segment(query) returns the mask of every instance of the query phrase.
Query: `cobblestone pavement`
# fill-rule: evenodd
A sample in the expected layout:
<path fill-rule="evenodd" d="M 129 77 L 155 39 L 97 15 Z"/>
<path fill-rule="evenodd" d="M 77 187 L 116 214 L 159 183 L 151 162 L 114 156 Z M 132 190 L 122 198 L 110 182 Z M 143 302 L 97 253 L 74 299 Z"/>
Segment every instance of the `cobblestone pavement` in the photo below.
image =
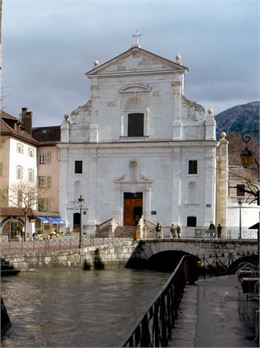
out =
<path fill-rule="evenodd" d="M 248 329 L 244 322 L 240 318 L 239 313 L 240 285 L 237 280 L 236 275 L 231 276 L 211 277 L 212 278 L 199 279 L 197 285 L 186 286 L 178 317 L 171 342 L 169 344 L 170 347 L 258 347 L 257 343 L 254 340 L 254 331 Z"/>

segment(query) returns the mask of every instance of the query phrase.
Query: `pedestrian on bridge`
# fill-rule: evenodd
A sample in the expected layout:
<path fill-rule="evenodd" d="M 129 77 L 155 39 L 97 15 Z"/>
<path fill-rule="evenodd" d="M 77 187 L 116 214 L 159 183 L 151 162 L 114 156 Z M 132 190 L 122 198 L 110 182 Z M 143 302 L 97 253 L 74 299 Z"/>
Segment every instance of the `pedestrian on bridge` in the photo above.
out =
<path fill-rule="evenodd" d="M 176 228 L 178 237 L 179 239 L 181 235 L 181 229 L 179 225 L 177 225 L 177 230 Z"/>
<path fill-rule="evenodd" d="M 161 226 L 159 222 L 158 222 L 156 226 L 156 238 L 161 238 Z"/>
<path fill-rule="evenodd" d="M 176 237 L 176 233 L 177 227 L 175 224 L 171 224 L 171 228 L 170 229 L 171 235 L 173 239 Z"/>
<path fill-rule="evenodd" d="M 218 224 L 217 229 L 217 235 L 218 239 L 221 239 L 222 228 L 221 224 Z"/>
<path fill-rule="evenodd" d="M 211 220 L 209 227 L 209 234 L 211 238 L 215 238 L 216 236 L 216 230 L 215 226 Z"/>

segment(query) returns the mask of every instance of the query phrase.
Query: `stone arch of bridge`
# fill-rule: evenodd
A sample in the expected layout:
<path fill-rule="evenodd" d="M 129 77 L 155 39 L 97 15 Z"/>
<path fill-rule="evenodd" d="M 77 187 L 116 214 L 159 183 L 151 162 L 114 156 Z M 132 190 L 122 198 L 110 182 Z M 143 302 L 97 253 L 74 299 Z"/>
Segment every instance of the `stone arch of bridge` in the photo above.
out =
<path fill-rule="evenodd" d="M 145 268 L 148 263 L 155 263 L 153 260 L 157 258 L 166 258 L 171 255 L 175 255 L 174 258 L 179 252 L 179 255 L 192 255 L 200 262 L 198 267 L 205 269 L 219 269 L 222 273 L 227 271 L 233 262 L 235 262 L 240 256 L 253 254 L 258 246 L 248 242 L 239 243 L 236 241 L 227 241 L 226 243 L 215 241 L 198 241 L 176 240 L 163 240 L 158 239 L 154 240 L 141 240 L 136 247 L 126 265 L 126 267 L 133 268 Z M 159 256 L 154 256 L 159 253 Z M 167 257 L 167 253 L 169 253 Z"/>
<path fill-rule="evenodd" d="M 181 259 L 184 255 L 188 255 L 193 256 L 196 261 L 197 261 L 201 260 L 196 256 L 184 251 L 180 250 L 163 250 L 165 251 L 160 251 L 156 253 L 155 253 L 146 260 L 146 267 L 149 269 L 168 272 L 173 272 L 176 268 Z"/>
<path fill-rule="evenodd" d="M 230 274 L 234 274 L 237 270 L 240 264 L 243 263 L 250 263 L 254 265 L 259 266 L 259 255 L 255 254 L 250 254 L 252 255 L 247 255 L 237 256 L 237 259 L 233 258 L 233 261 L 228 268 L 227 273 Z"/>

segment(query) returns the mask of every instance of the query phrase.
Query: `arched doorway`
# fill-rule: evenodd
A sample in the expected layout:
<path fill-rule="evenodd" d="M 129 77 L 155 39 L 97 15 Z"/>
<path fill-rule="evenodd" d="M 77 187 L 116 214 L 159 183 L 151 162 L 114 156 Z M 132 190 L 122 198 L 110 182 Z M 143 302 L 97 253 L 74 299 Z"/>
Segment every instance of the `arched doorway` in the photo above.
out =
<path fill-rule="evenodd" d="M 24 226 L 24 222 L 20 220 L 16 219 L 12 218 L 14 219 L 9 219 L 2 222 L 2 234 L 8 236 L 8 240 L 20 240 L 22 237 L 22 233 Z"/>
<path fill-rule="evenodd" d="M 73 216 L 73 230 L 76 231 L 80 231 L 81 218 L 80 213 L 74 213 Z"/>

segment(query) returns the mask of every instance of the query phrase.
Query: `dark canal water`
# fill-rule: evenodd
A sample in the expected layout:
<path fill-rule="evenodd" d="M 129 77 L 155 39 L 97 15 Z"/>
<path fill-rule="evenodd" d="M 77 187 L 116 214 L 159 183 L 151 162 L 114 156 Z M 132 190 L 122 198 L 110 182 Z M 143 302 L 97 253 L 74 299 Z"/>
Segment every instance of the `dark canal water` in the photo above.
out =
<path fill-rule="evenodd" d="M 126 269 L 113 269 L 100 271 L 64 270 L 46 270 L 21 273 L 17 276 L 2 278 L 1 285 L 3 298 L 13 326 L 1 343 L 2 347 L 98 347 L 121 346 L 136 322 L 171 274 L 167 273 Z"/>

